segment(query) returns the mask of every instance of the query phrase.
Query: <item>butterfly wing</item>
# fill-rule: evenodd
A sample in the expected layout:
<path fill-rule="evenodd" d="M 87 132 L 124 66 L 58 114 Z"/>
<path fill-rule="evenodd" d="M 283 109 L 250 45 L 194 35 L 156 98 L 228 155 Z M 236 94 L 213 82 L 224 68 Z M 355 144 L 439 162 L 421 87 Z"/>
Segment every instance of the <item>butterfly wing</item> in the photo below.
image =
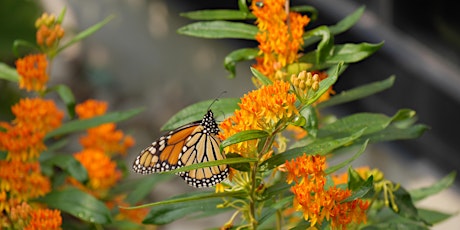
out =
<path fill-rule="evenodd" d="M 136 173 L 147 174 L 173 170 L 182 166 L 179 160 L 179 156 L 181 153 L 186 140 L 200 124 L 200 120 L 183 126 L 168 133 L 152 143 L 150 146 L 141 151 L 141 153 L 135 160 L 132 167 Z"/>
<path fill-rule="evenodd" d="M 205 127 L 200 125 L 195 129 L 187 140 L 179 157 L 179 162 L 184 165 L 188 165 L 225 159 L 224 155 L 221 152 L 219 147 L 220 143 L 220 139 L 214 133 L 204 132 Z M 228 176 L 228 165 L 219 165 L 217 166 L 212 166 L 179 173 L 180 176 L 190 185 L 196 187 L 209 187 L 218 184 Z"/>

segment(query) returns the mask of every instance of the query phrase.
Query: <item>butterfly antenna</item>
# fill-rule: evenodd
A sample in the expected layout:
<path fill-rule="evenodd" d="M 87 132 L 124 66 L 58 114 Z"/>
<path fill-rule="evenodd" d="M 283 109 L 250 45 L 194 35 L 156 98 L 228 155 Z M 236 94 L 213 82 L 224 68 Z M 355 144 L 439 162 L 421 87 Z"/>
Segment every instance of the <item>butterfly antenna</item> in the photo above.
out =
<path fill-rule="evenodd" d="M 212 105 L 219 100 L 220 97 L 225 93 L 227 93 L 227 91 L 225 91 L 221 92 L 218 96 L 218 97 L 215 98 L 209 106 L 207 110 L 209 111 Z"/>

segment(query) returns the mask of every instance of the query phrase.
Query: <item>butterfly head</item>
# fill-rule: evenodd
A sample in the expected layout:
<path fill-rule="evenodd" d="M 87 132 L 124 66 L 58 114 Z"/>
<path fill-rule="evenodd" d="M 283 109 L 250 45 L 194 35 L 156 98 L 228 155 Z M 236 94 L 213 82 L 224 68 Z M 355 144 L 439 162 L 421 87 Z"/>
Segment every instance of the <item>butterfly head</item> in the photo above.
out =
<path fill-rule="evenodd" d="M 202 132 L 206 132 L 212 134 L 217 134 L 219 133 L 219 129 L 217 124 L 214 118 L 213 112 L 210 110 L 206 113 L 201 121 L 201 125 L 204 127 L 204 131 Z"/>

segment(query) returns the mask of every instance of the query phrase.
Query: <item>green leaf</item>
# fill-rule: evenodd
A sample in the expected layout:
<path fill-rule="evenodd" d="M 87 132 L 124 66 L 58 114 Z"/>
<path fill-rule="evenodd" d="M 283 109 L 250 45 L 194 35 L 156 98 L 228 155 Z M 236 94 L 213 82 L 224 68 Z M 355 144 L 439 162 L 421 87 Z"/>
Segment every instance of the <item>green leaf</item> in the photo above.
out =
<path fill-rule="evenodd" d="M 225 57 L 224 62 L 224 66 L 227 71 L 230 72 L 229 78 L 234 78 L 236 73 L 236 63 L 239 62 L 244 61 L 251 60 L 258 56 L 259 49 L 255 48 L 241 48 L 243 49 L 238 49 L 233 51 Z"/>
<path fill-rule="evenodd" d="M 354 63 L 363 60 L 373 54 L 383 46 L 383 42 L 376 44 L 367 43 L 353 44 L 347 44 L 334 46 L 332 50 L 332 54 L 327 58 L 326 63 L 331 64 L 336 64 L 341 62 L 348 63 Z"/>
<path fill-rule="evenodd" d="M 221 142 L 221 148 L 224 148 L 231 145 L 250 140 L 258 139 L 266 137 L 269 135 L 266 131 L 260 130 L 245 130 L 247 131 L 242 131 L 231 136 L 225 140 Z"/>
<path fill-rule="evenodd" d="M 249 13 L 250 11 L 248 7 L 247 1 L 245 0 L 238 0 L 238 6 L 239 10 L 245 12 Z"/>
<path fill-rule="evenodd" d="M 403 217 L 406 218 L 417 221 L 423 221 L 419 215 L 417 209 L 414 205 L 410 195 L 404 188 L 400 186 L 395 192 L 393 192 L 395 199 L 395 205 L 397 205 L 398 209 L 398 214 Z"/>
<path fill-rule="evenodd" d="M 239 164 L 246 163 L 255 162 L 258 160 L 254 158 L 227 158 L 227 159 L 198 163 L 186 166 L 181 167 L 174 170 L 162 172 L 161 173 L 169 174 L 173 174 L 197 169 L 202 168 L 209 167 L 226 164 L 228 165 L 235 164 Z"/>
<path fill-rule="evenodd" d="M 307 146 L 290 149 L 282 153 L 273 156 L 260 164 L 261 171 L 264 171 L 272 169 L 284 163 L 288 160 L 290 160 L 303 155 L 303 154 L 312 155 L 322 155 L 327 154 L 336 149 L 344 145 L 348 144 L 357 139 L 363 134 L 364 130 L 361 130 L 351 135 L 343 138 L 333 138 L 317 139 L 313 142 L 307 145 Z"/>
<path fill-rule="evenodd" d="M 427 222 L 432 225 L 439 223 L 453 216 L 452 214 L 449 214 L 433 210 L 424 209 L 422 208 L 418 208 L 418 212 L 420 217 Z"/>
<path fill-rule="evenodd" d="M 45 140 L 53 137 L 68 134 L 73 132 L 85 130 L 99 125 L 111 122 L 119 122 L 130 118 L 138 114 L 144 110 L 143 108 L 139 108 L 121 112 L 115 112 L 109 113 L 105 115 L 95 117 L 87 119 L 70 121 L 64 124 L 60 127 L 50 132 L 45 136 Z"/>
<path fill-rule="evenodd" d="M 115 17 L 114 15 L 110 15 L 100 22 L 92 26 L 81 32 L 75 36 L 69 41 L 58 49 L 56 52 L 56 54 L 60 53 L 61 51 L 74 44 L 82 40 L 91 35 L 99 30 L 109 22 Z"/>
<path fill-rule="evenodd" d="M 313 96 L 309 98 L 306 104 L 309 105 L 317 101 L 323 94 L 327 92 L 332 85 L 337 81 L 338 77 L 339 74 L 341 70 L 342 64 L 338 64 L 333 68 L 329 71 L 333 73 L 331 74 L 326 78 L 320 81 L 318 90 L 314 92 Z"/>
<path fill-rule="evenodd" d="M 334 38 L 331 34 L 328 27 L 326 26 L 320 26 L 318 27 L 313 29 L 305 33 L 305 36 L 310 37 L 320 37 L 321 39 L 316 50 L 315 55 L 315 59 L 313 63 L 316 65 L 321 65 L 326 59 L 330 54 L 331 50 L 334 46 Z M 305 62 L 305 60 L 301 59 L 298 61 Z"/>
<path fill-rule="evenodd" d="M 55 190 L 42 197 L 35 199 L 38 201 L 46 204 L 49 208 L 58 209 L 62 211 L 70 214 L 84 221 L 92 223 L 100 224 L 104 224 L 109 223 L 112 221 L 110 212 L 103 202 L 84 192 L 77 189 L 65 189 L 67 190 L 57 191 Z"/>
<path fill-rule="evenodd" d="M 341 136 L 356 132 L 358 130 L 365 129 L 364 134 L 373 133 L 382 130 L 386 127 L 391 123 L 391 118 L 387 116 L 382 114 L 366 113 L 356 113 L 337 120 L 335 122 L 328 124 L 321 128 L 318 132 L 318 138 L 322 138 L 330 136 Z"/>
<path fill-rule="evenodd" d="M 231 165 L 231 168 L 235 169 L 239 171 L 247 172 L 250 171 L 250 166 L 249 162 L 246 162 L 242 163 L 236 163 Z M 241 159 L 243 158 L 240 154 L 236 153 L 227 153 L 226 156 L 227 159 L 237 158 Z"/>
<path fill-rule="evenodd" d="M 427 197 L 438 193 L 449 187 L 454 183 L 456 175 L 455 171 L 449 174 L 434 184 L 430 186 L 413 190 L 409 192 L 411 196 L 414 201 L 418 201 L 423 199 Z"/>
<path fill-rule="evenodd" d="M 64 7 L 56 20 L 57 23 L 62 24 L 64 18 L 66 13 L 67 9 L 68 8 Z"/>
<path fill-rule="evenodd" d="M 259 28 L 255 26 L 244 23 L 223 21 L 207 21 L 203 22 L 198 22 L 187 25 L 178 29 L 179 34 L 197 37 L 214 39 L 231 38 L 241 39 L 254 40 Z"/>
<path fill-rule="evenodd" d="M 153 176 L 144 176 L 140 178 L 125 180 L 120 183 L 111 189 L 110 193 L 114 195 L 123 193 L 127 195 L 124 201 L 130 204 L 135 204 L 144 199 L 147 195 L 151 193 L 153 189 L 158 183 L 172 178 L 172 175 L 159 175 Z"/>
<path fill-rule="evenodd" d="M 13 68 L 4 63 L 0 63 L 0 79 L 9 80 L 7 81 L 15 82 L 19 82 L 19 77 L 20 77 L 15 68 Z"/>
<path fill-rule="evenodd" d="M 167 206 L 181 203 L 185 203 L 189 202 L 206 200 L 225 197 L 238 197 L 242 196 L 246 194 L 246 192 L 239 190 L 241 191 L 224 192 L 220 193 L 216 193 L 212 191 L 208 191 L 193 193 L 181 194 L 183 195 L 176 196 L 169 199 L 157 202 L 140 205 L 136 206 L 126 207 L 119 207 L 121 208 L 130 210 L 131 209 L 135 209 L 152 207 L 163 206 Z"/>
<path fill-rule="evenodd" d="M 218 9 L 214 10 L 202 10 L 183 13 L 179 15 L 193 20 L 240 20 L 255 19 L 254 15 L 250 13 L 238 10 Z"/>
<path fill-rule="evenodd" d="M 308 133 L 308 135 L 314 138 L 318 137 L 317 136 L 318 128 L 319 121 L 318 123 L 318 118 L 316 108 L 312 106 L 303 107 L 305 108 L 300 111 L 300 112 L 305 121 L 305 123 L 303 126 L 303 127 Z M 301 120 L 303 119 L 298 119 Z"/>
<path fill-rule="evenodd" d="M 377 93 L 389 88 L 393 86 L 395 78 L 394 76 L 390 76 L 390 77 L 382 81 L 375 82 L 360 86 L 347 91 L 343 91 L 339 94 L 332 97 L 328 100 L 322 102 L 317 105 L 317 108 L 324 108 L 345 103 L 359 99 L 364 98 Z"/>
<path fill-rule="evenodd" d="M 58 154 L 53 154 L 52 156 L 40 162 L 44 165 L 55 166 L 63 170 L 80 182 L 84 182 L 88 179 L 88 175 L 86 169 L 82 166 L 80 162 L 73 157 L 72 155 L 62 154 L 56 155 Z"/>
<path fill-rule="evenodd" d="M 252 67 L 250 67 L 251 71 L 258 80 L 264 85 L 271 85 L 272 83 L 272 81 L 256 69 Z"/>
<path fill-rule="evenodd" d="M 57 85 L 47 90 L 47 92 L 54 91 L 56 91 L 66 105 L 68 113 L 71 119 L 75 117 L 75 109 L 74 109 L 76 102 L 75 103 L 75 98 L 72 92 L 68 86 L 60 84 L 61 85 Z"/>
<path fill-rule="evenodd" d="M 368 194 L 373 188 L 373 176 L 371 176 L 366 180 L 359 184 L 359 186 L 351 190 L 353 191 L 353 192 L 351 196 L 341 201 L 341 203 L 350 202 L 354 200 L 362 198 Z"/>
<path fill-rule="evenodd" d="M 335 25 L 331 26 L 329 26 L 329 30 L 331 34 L 332 35 L 336 35 L 346 31 L 351 28 L 354 24 L 356 24 L 361 17 L 364 12 L 365 8 L 366 7 L 361 7 L 340 21 Z M 303 37 L 304 39 L 304 46 L 306 47 L 311 45 L 319 41 L 322 38 L 319 36 L 310 36 L 309 34 L 305 33 Z"/>
<path fill-rule="evenodd" d="M 363 154 L 366 149 L 368 142 L 367 140 L 366 142 L 364 142 L 358 152 L 354 154 L 351 158 L 347 159 L 336 165 L 328 167 L 325 171 L 326 174 L 330 174 L 344 167 L 352 162 L 358 158 Z"/>
<path fill-rule="evenodd" d="M 30 49 L 34 51 L 39 50 L 40 50 L 36 45 L 30 42 L 23 40 L 18 40 L 20 39 L 13 41 L 13 52 L 15 56 L 20 57 L 19 50 L 20 47 L 25 47 Z M 30 53 L 31 51 L 29 50 L 25 53 Z"/>
<path fill-rule="evenodd" d="M 303 6 L 294 6 L 290 7 L 290 11 L 295 12 L 303 13 L 307 13 L 309 14 L 309 18 L 313 21 L 317 21 L 316 20 L 318 16 L 318 12 L 317 9 L 311 6 L 305 5 L 301 5 Z"/>
<path fill-rule="evenodd" d="M 221 98 L 217 100 L 208 100 L 196 103 L 186 107 L 177 113 L 166 122 L 161 128 L 162 131 L 167 130 L 172 130 L 189 123 L 199 120 L 201 120 L 207 111 L 211 107 L 214 112 L 216 116 L 216 120 L 222 119 L 227 115 L 232 114 L 238 108 L 239 98 Z"/>
<path fill-rule="evenodd" d="M 362 136 L 363 142 L 365 139 L 369 139 L 371 144 L 372 143 L 388 141 L 397 140 L 410 139 L 414 139 L 419 137 L 429 128 L 425 125 L 420 124 L 416 125 L 415 125 L 408 128 L 401 129 L 391 125 L 386 128 L 385 129 L 378 132 Z M 361 142 L 361 140 L 360 140 L 355 143 L 357 143 Z"/>

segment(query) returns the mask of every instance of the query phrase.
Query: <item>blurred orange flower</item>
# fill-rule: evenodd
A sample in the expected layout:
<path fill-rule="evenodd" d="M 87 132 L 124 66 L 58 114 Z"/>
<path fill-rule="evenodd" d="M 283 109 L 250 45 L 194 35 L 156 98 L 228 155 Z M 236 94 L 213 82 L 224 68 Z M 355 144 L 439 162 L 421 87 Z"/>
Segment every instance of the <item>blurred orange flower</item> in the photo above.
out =
<path fill-rule="evenodd" d="M 36 35 L 36 40 L 38 45 L 43 46 L 52 47 L 57 45 L 59 41 L 64 35 L 64 31 L 60 24 L 56 21 L 56 17 L 54 15 L 50 15 L 46 13 L 44 13 L 41 17 L 36 20 L 35 24 L 36 28 L 38 28 Z"/>
<path fill-rule="evenodd" d="M 30 217 L 31 215 L 30 221 L 26 227 L 25 226 L 24 230 L 57 230 L 61 229 L 62 222 L 62 218 L 59 210 L 41 209 L 31 210 Z"/>
<path fill-rule="evenodd" d="M 106 155 L 102 151 L 93 149 L 86 149 L 82 151 L 75 154 L 74 157 L 84 166 L 88 173 L 89 181 L 87 187 L 93 190 L 102 190 L 107 189 L 113 186 L 121 177 L 121 172 L 117 170 L 115 161 L 113 161 Z M 79 182 L 73 179 L 69 180 L 74 184 L 79 184 Z"/>
<path fill-rule="evenodd" d="M 47 73 L 48 63 L 46 55 L 42 54 L 36 54 L 34 55 L 28 55 L 23 58 L 16 61 L 16 70 L 20 76 L 19 83 L 19 88 L 24 89 L 28 91 L 36 91 L 40 92 L 46 90 L 46 84 L 49 78 Z"/>

